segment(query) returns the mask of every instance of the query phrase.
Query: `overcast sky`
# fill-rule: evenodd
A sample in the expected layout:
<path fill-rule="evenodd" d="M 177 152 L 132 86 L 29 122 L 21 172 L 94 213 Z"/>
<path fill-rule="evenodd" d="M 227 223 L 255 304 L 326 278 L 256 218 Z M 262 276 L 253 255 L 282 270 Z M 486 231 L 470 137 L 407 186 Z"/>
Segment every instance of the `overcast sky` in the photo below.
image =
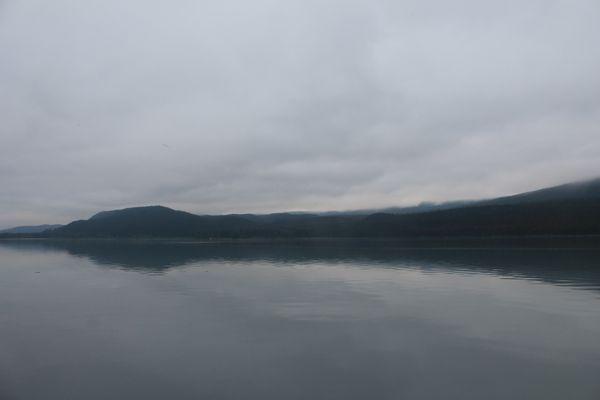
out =
<path fill-rule="evenodd" d="M 21 224 L 70 222 L 101 210 L 140 205 L 160 204 L 199 213 L 212 213 L 352 209 L 503 195 L 600 175 L 600 0 L 453 0 L 250 0 L 82 0 L 0 0 L 0 228 Z"/>

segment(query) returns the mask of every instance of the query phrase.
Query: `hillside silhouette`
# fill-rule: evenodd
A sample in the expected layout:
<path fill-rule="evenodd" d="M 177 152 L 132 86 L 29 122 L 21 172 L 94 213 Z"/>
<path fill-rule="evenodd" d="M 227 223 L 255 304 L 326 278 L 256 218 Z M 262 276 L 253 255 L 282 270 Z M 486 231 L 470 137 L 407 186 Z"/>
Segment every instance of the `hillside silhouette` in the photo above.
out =
<path fill-rule="evenodd" d="M 313 214 L 305 213 L 280 213 L 263 215 L 245 214 L 217 215 L 198 215 L 161 206 L 146 206 L 99 212 L 87 220 L 74 221 L 69 224 L 39 233 L 4 233 L 1 237 L 97 238 L 192 238 L 209 239 L 351 237 L 396 238 L 472 236 L 477 237 L 547 235 L 600 235 L 600 178 L 584 182 L 572 183 L 521 194 L 493 199 L 478 201 L 446 203 L 428 206 L 427 211 L 411 212 L 377 212 L 365 215 L 357 212 L 346 212 Z"/>

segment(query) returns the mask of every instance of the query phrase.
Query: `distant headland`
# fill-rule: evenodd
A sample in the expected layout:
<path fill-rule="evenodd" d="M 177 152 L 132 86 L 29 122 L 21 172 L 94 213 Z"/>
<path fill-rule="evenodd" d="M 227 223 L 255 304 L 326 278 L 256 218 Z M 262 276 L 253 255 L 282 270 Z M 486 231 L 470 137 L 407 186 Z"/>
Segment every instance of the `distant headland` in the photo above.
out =
<path fill-rule="evenodd" d="M 600 235 L 600 178 L 588 181 L 567 184 L 511 196 L 479 201 L 467 201 L 436 204 L 425 204 L 414 207 L 342 212 L 208 215 L 198 215 L 161 206 L 147 206 L 100 212 L 88 219 L 75 221 L 65 225 L 46 225 L 11 228 L 0 232 L 0 238 L 186 238 L 213 239 L 278 238 L 356 237 L 385 238 L 448 237 L 469 236 L 473 237 L 557 235 Z"/>

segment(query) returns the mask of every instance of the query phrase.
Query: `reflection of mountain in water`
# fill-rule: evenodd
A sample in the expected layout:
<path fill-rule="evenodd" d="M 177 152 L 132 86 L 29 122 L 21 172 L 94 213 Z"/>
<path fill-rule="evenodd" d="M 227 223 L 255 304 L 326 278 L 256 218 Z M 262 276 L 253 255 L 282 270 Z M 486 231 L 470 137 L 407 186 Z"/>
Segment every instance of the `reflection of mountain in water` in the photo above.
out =
<path fill-rule="evenodd" d="M 142 272 L 159 272 L 194 263 L 222 261 L 231 262 L 265 262 L 278 264 L 348 263 L 359 268 L 412 268 L 424 271 L 451 270 L 467 273 L 485 273 L 501 276 L 538 280 L 551 283 L 600 290 L 600 249 L 593 241 L 587 244 L 578 242 L 567 243 L 563 240 L 528 243 L 528 247 L 519 246 L 519 243 L 503 243 L 454 241 L 451 247 L 437 241 L 404 242 L 400 245 L 396 242 L 341 241 L 272 242 L 249 243 L 190 243 L 159 241 L 113 241 L 109 240 L 53 241 L 0 241 L 0 246 L 29 251 L 51 251 L 66 252 L 71 255 L 86 258 L 99 265 L 110 266 Z"/>

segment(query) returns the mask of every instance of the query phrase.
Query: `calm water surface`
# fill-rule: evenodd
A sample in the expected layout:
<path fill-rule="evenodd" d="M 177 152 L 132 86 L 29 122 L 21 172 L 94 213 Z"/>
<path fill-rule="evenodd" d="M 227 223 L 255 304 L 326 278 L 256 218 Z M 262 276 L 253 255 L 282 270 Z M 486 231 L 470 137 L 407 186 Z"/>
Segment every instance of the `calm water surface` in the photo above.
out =
<path fill-rule="evenodd" d="M 66 242 L 0 241 L 0 399 L 54 400 L 81 399 L 582 399 L 600 400 L 600 250 L 589 248 L 538 249 L 511 248 L 409 249 L 387 245 L 335 244 L 265 244 L 243 245 L 141 242 Z"/>

